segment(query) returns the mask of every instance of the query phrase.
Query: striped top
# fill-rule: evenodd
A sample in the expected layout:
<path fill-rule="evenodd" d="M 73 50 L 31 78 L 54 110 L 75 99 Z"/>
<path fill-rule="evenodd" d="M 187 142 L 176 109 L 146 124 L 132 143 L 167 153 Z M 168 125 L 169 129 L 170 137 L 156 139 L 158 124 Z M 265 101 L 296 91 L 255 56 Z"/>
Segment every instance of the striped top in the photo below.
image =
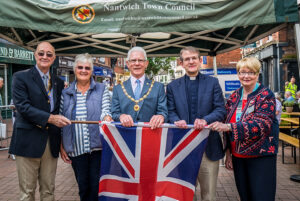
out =
<path fill-rule="evenodd" d="M 90 147 L 90 138 L 89 134 L 88 125 L 86 124 L 75 124 L 75 129 L 74 148 L 74 152 L 69 154 L 69 156 L 74 157 L 87 153 L 89 153 L 92 151 L 99 150 L 100 148 L 95 149 L 91 150 Z M 76 105 L 75 110 L 76 117 L 75 115 L 76 120 L 82 121 L 86 121 L 87 119 L 87 104 L 86 100 L 88 92 L 90 89 L 83 94 L 81 92 L 77 91 L 77 84 L 75 85 L 76 95 Z M 109 91 L 107 87 L 105 87 L 105 88 L 102 99 L 102 111 L 100 119 L 103 120 L 103 118 L 107 115 L 111 116 L 110 111 L 110 99 L 111 99 Z M 60 111 L 62 114 L 63 100 L 64 102 L 63 97 L 62 95 L 61 102 L 61 106 Z"/>

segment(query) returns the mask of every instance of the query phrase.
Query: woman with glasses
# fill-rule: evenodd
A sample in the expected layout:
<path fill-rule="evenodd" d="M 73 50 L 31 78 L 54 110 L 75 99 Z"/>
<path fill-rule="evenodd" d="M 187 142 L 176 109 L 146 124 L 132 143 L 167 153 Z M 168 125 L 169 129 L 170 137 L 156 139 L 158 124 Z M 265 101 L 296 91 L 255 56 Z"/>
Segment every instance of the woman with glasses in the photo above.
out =
<path fill-rule="evenodd" d="M 278 148 L 278 135 L 279 131 L 278 122 L 275 115 L 276 109 L 276 102 L 273 92 L 269 89 L 258 83 L 258 79 L 261 66 L 260 62 L 254 57 L 241 59 L 237 64 L 237 68 L 238 76 L 242 86 L 232 93 L 226 104 L 227 116 L 225 123 L 219 122 L 215 122 L 209 125 L 210 129 L 220 132 L 224 132 L 226 137 L 225 144 L 227 145 L 225 166 L 229 169 L 233 169 L 237 188 L 242 201 L 274 201 L 276 189 L 276 160 Z"/>
<path fill-rule="evenodd" d="M 101 151 L 102 147 L 100 138 L 99 125 L 97 124 L 73 124 L 63 128 L 62 133 L 62 137 L 61 156 L 64 161 L 72 165 L 79 188 L 80 201 L 93 201 L 98 200 L 98 196 L 100 172 Z M 93 61 L 91 56 L 87 53 L 76 56 L 73 68 L 76 79 L 69 87 L 63 90 L 61 101 L 61 114 L 71 120 L 90 121 L 97 121 L 101 120 L 108 121 L 112 121 L 110 110 L 111 104 L 109 90 L 104 84 L 96 83 L 92 77 L 93 67 Z"/>

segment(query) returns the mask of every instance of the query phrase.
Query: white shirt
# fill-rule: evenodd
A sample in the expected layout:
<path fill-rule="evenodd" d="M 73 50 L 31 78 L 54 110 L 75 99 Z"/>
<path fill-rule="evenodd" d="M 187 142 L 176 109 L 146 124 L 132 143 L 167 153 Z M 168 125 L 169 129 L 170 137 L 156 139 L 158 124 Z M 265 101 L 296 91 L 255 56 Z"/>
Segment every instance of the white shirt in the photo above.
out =
<path fill-rule="evenodd" d="M 134 92 L 137 86 L 136 80 L 137 80 L 137 78 L 136 78 L 132 76 L 130 77 L 131 83 L 131 84 L 133 91 Z M 138 80 L 140 80 L 141 88 L 141 92 L 145 81 L 145 74 L 140 78 Z"/>

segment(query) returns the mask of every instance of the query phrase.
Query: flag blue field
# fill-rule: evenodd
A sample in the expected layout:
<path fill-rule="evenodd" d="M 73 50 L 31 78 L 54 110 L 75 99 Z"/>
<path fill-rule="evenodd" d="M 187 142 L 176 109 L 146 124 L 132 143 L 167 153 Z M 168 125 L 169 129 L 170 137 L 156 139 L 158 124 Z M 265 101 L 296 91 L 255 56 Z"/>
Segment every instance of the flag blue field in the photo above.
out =
<path fill-rule="evenodd" d="M 99 201 L 159 201 L 157 200 L 171 201 L 177 200 L 184 201 L 192 201 L 194 193 L 196 180 L 209 132 L 209 129 L 203 129 L 202 131 L 191 129 L 167 128 L 160 128 L 152 130 L 148 127 L 134 127 L 126 128 L 118 125 L 110 124 L 104 124 L 100 130 L 104 138 L 101 165 L 101 176 L 99 186 Z"/>

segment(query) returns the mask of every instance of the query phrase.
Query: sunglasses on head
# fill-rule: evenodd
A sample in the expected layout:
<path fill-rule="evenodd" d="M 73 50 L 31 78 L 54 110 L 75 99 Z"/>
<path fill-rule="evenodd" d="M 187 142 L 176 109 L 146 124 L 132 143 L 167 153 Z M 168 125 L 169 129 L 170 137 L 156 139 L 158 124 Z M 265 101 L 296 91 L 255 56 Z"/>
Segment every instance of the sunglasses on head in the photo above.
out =
<path fill-rule="evenodd" d="M 52 58 L 53 57 L 53 53 L 49 52 L 39 52 L 37 53 L 39 57 L 40 55 L 41 57 L 45 55 L 45 53 L 47 57 Z"/>
<path fill-rule="evenodd" d="M 88 71 L 91 70 L 91 67 L 87 66 L 77 66 L 77 69 L 82 70 L 84 69 Z"/>

